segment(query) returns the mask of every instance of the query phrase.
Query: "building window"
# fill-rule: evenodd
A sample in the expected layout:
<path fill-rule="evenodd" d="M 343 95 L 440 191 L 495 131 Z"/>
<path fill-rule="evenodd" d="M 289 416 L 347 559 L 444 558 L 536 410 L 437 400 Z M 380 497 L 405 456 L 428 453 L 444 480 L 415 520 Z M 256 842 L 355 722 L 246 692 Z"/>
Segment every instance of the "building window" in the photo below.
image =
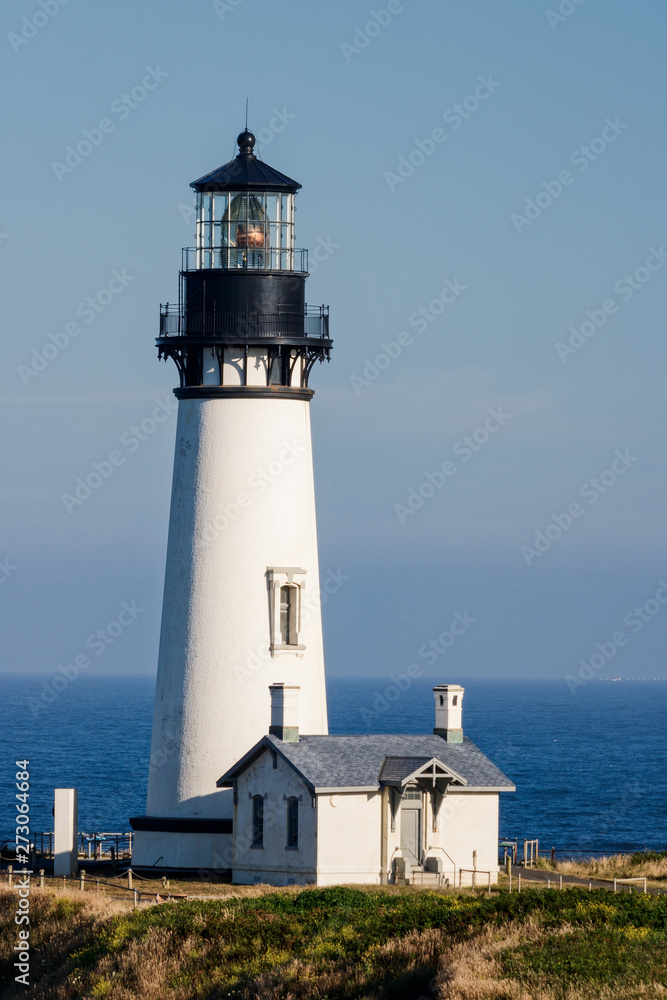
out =
<path fill-rule="evenodd" d="M 286 567 L 268 567 L 267 572 L 267 579 L 270 597 L 270 617 L 271 655 L 281 654 L 302 655 L 305 647 L 300 640 L 301 622 L 301 611 L 306 573 L 305 569 Z"/>
<path fill-rule="evenodd" d="M 287 848 L 294 849 L 298 847 L 298 799 L 295 797 L 289 797 L 287 804 Z"/>
<path fill-rule="evenodd" d="M 298 644 L 297 621 L 297 588 L 294 586 L 283 586 L 280 590 L 280 628 L 282 644 L 288 646 L 295 646 Z"/>
<path fill-rule="evenodd" d="M 264 803 L 261 795 L 254 795 L 252 801 L 252 847 L 263 847 L 263 807 Z"/>

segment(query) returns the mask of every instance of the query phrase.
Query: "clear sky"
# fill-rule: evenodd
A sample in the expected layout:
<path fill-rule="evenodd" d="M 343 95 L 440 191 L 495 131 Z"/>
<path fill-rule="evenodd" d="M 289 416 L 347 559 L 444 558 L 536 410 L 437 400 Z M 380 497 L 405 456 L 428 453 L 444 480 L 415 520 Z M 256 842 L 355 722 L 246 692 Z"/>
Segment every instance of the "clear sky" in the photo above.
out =
<path fill-rule="evenodd" d="M 190 181 L 231 158 L 247 99 L 262 158 L 304 185 L 298 197 L 297 244 L 320 252 L 307 288 L 309 303 L 330 303 L 334 357 L 311 378 L 321 568 L 348 578 L 323 608 L 328 673 L 394 675 L 414 662 L 446 681 L 479 676 L 565 677 L 596 653 L 594 676 L 665 677 L 667 579 L 664 348 L 667 271 L 665 100 L 665 6 L 658 2 L 513 0 L 318 2 L 311 0 L 150 0 L 89 5 L 81 0 L 6 0 L 0 11 L 4 108 L 0 264 L 3 276 L 1 551 L 2 670 L 53 671 L 85 650 L 88 637 L 117 619 L 123 602 L 142 610 L 94 663 L 97 671 L 153 672 L 156 660 L 175 427 L 171 401 L 176 369 L 156 359 L 158 303 L 176 299 L 181 247 L 193 243 Z M 67 507 L 62 498 L 114 452 L 123 458 L 84 502 Z M 458 614 L 468 623 L 449 649 L 438 642 Z"/>

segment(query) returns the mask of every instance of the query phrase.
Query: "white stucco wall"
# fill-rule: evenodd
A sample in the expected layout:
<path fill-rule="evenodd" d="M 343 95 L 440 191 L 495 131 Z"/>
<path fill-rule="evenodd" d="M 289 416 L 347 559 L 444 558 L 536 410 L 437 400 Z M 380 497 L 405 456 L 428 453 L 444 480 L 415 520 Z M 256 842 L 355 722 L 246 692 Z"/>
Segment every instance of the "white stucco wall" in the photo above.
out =
<path fill-rule="evenodd" d="M 381 880 L 381 849 L 382 797 L 380 792 L 371 793 L 363 792 L 351 793 L 344 792 L 318 795 L 317 856 L 317 885 L 329 885 L 343 883 L 363 883 L 378 884 Z"/>
<path fill-rule="evenodd" d="M 298 775 L 277 755 L 274 769 L 272 754 L 267 751 L 239 777 L 234 824 L 234 852 L 233 881 L 238 884 L 251 884 L 257 881 L 270 885 L 309 884 L 314 883 L 317 855 L 317 809 L 313 807 L 311 795 Z M 252 799 L 253 795 L 262 795 L 264 799 L 264 835 L 262 848 L 252 848 Z M 287 800 L 292 795 L 299 799 L 298 848 L 287 848 Z"/>
<path fill-rule="evenodd" d="M 473 869 L 473 851 L 477 852 L 477 870 L 492 871 L 492 882 L 497 881 L 498 865 L 498 846 L 499 798 L 498 793 L 473 792 L 450 790 L 439 809 L 438 829 L 436 833 L 431 832 L 431 820 L 430 809 L 427 824 L 427 843 L 443 847 L 456 866 L 458 883 L 458 869 Z M 470 884 L 471 876 L 464 873 L 463 884 Z M 433 850 L 433 856 L 442 855 L 441 851 Z M 446 870 L 452 867 L 445 859 Z M 488 876 L 483 876 L 484 882 Z"/>
<path fill-rule="evenodd" d="M 268 730 L 270 715 L 269 683 L 281 681 L 300 685 L 299 722 L 302 733 L 327 733 L 327 723 L 323 657 L 309 403 L 303 400 L 241 398 L 179 401 L 171 511 L 146 812 L 150 816 L 232 818 L 232 794 L 216 789 L 216 779 Z M 304 568 L 300 643 L 306 650 L 270 655 L 269 600 L 266 573 L 269 566 Z M 136 864 L 153 864 L 154 845 L 145 844 L 144 833 L 136 832 Z M 160 838 L 165 867 L 183 863 L 182 847 L 167 848 L 167 836 Z"/>

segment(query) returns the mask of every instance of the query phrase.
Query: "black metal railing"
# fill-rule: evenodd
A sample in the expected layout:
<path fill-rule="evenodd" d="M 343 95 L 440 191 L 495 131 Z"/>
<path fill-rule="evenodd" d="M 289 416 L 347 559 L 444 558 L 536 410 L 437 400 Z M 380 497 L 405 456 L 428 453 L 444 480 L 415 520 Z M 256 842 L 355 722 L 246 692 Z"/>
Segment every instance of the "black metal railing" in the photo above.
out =
<path fill-rule="evenodd" d="M 301 273 L 308 272 L 308 251 L 304 249 L 248 248 L 228 247 L 206 248 L 187 247 L 182 249 L 182 271 L 207 269 L 238 270 L 256 270 L 287 271 Z"/>
<path fill-rule="evenodd" d="M 285 312 L 271 313 L 233 312 L 189 309 L 186 313 L 182 306 L 168 303 L 160 306 L 160 337 L 208 337 L 233 341 L 249 339 L 302 338 L 329 339 L 329 307 L 324 305 L 314 307 L 306 305 L 305 314 Z"/>

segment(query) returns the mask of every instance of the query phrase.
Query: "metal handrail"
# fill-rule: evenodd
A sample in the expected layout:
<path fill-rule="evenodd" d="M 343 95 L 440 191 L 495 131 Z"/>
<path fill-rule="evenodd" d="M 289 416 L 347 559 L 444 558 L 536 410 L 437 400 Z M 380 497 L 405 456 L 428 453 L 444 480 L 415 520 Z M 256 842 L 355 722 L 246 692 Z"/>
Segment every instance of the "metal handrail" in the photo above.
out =
<path fill-rule="evenodd" d="M 329 339 L 329 306 L 306 306 L 303 313 L 286 311 L 273 313 L 218 311 L 185 309 L 182 305 L 169 303 L 160 306 L 160 337 L 189 336 L 215 337 L 237 341 L 239 336 L 254 338 L 294 337 L 298 338 Z"/>
<path fill-rule="evenodd" d="M 287 271 L 293 273 L 308 273 L 308 251 L 304 248 L 289 248 L 267 247 L 255 248 L 219 247 L 183 247 L 182 252 L 182 271 L 203 270 L 224 270 Z"/>
<path fill-rule="evenodd" d="M 429 852 L 437 850 L 441 850 L 452 864 L 454 873 L 454 881 L 456 878 L 456 865 L 454 861 L 451 857 L 442 846 L 438 845 L 434 845 L 426 849 L 425 861 L 427 860 Z"/>

